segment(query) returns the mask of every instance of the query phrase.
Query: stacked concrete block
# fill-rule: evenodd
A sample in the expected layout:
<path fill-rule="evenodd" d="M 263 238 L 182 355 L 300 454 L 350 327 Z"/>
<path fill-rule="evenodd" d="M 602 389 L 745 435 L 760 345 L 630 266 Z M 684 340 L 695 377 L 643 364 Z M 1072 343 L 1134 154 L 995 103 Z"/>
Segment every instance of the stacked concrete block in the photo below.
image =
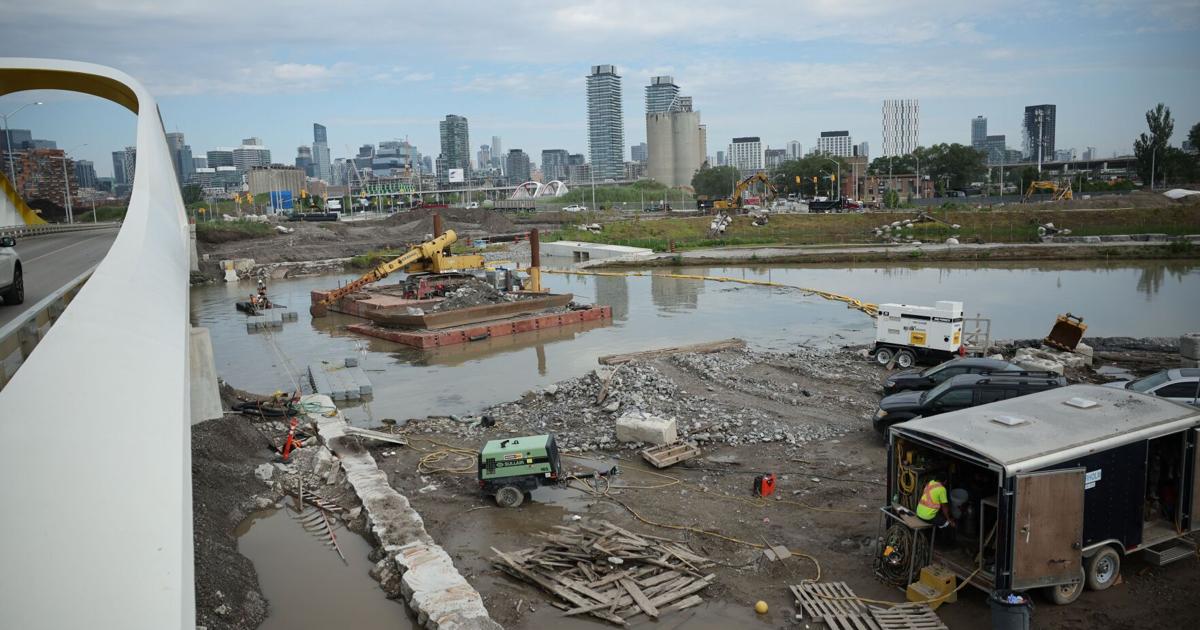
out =
<path fill-rule="evenodd" d="M 677 441 L 677 428 L 675 419 L 666 419 L 639 411 L 634 411 L 623 414 L 616 420 L 616 439 L 623 443 L 641 443 L 659 445 L 672 443 Z"/>
<path fill-rule="evenodd" d="M 373 394 L 373 387 L 365 373 L 357 364 L 357 359 L 335 362 L 315 362 L 308 365 L 308 371 L 310 382 L 315 392 L 327 395 L 334 400 L 356 400 Z M 347 366 L 351 361 L 355 365 Z"/>
<path fill-rule="evenodd" d="M 298 315 L 295 311 L 287 309 L 278 309 L 274 308 L 261 311 L 262 315 L 256 315 L 247 317 L 246 324 L 248 332 L 254 332 L 259 330 L 276 329 L 282 329 L 284 322 L 294 321 L 298 321 Z"/>
<path fill-rule="evenodd" d="M 1181 363 L 1182 367 L 1189 367 L 1193 368 L 1200 367 L 1200 332 L 1186 333 L 1180 337 L 1180 345 Z"/>

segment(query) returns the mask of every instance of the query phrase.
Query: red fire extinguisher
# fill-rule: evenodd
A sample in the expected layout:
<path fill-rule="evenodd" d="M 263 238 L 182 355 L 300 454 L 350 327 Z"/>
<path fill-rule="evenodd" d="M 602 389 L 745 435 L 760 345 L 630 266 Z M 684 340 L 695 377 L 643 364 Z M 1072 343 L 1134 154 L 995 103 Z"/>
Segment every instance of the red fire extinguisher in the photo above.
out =
<path fill-rule="evenodd" d="M 776 476 L 773 472 L 768 474 L 759 475 L 754 478 L 753 492 L 755 496 L 766 497 L 774 493 L 776 486 Z"/>

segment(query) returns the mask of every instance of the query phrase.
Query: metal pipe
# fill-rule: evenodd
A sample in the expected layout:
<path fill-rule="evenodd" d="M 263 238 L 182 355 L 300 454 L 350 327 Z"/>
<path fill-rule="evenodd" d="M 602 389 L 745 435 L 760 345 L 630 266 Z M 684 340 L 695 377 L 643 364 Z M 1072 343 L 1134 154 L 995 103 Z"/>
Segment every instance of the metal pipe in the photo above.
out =
<path fill-rule="evenodd" d="M 529 234 L 531 263 L 530 266 L 530 290 L 533 292 L 542 292 L 540 276 L 540 238 L 538 228 L 533 228 Z"/>
<path fill-rule="evenodd" d="M 435 212 L 433 215 L 433 233 L 434 239 L 442 234 L 442 227 L 443 229 L 442 220 L 440 213 Z"/>

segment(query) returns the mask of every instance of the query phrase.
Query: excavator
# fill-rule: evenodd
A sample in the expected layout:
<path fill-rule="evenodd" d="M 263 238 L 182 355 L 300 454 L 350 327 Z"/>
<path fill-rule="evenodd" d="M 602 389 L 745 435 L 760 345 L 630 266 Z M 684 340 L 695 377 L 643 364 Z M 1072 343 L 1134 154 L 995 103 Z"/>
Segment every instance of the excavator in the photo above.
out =
<path fill-rule="evenodd" d="M 357 279 L 328 293 L 325 298 L 309 307 L 313 317 L 326 316 L 329 305 L 348 295 L 385 278 L 399 270 L 410 274 L 405 292 L 414 293 L 413 297 L 424 297 L 423 287 L 429 286 L 431 280 L 444 280 L 451 284 L 467 280 L 469 274 L 455 273 L 463 270 L 484 268 L 483 256 L 475 255 L 456 256 L 447 253 L 451 245 L 457 241 L 457 234 L 452 230 L 448 230 L 430 240 L 414 247 L 402 255 L 379 265 Z"/>
<path fill-rule="evenodd" d="M 1071 200 L 1073 197 L 1072 189 L 1069 183 L 1063 186 L 1054 181 L 1046 180 L 1032 181 L 1022 197 L 1022 203 L 1028 201 L 1030 197 L 1040 191 L 1046 191 L 1050 192 L 1054 201 L 1065 200 Z"/>
<path fill-rule="evenodd" d="M 766 173 L 760 171 L 744 179 L 737 184 L 730 198 L 718 200 L 713 203 L 713 208 L 717 210 L 741 209 L 743 205 L 743 195 L 750 186 L 757 181 L 763 183 L 769 194 L 773 197 L 775 193 L 775 189 Z"/>

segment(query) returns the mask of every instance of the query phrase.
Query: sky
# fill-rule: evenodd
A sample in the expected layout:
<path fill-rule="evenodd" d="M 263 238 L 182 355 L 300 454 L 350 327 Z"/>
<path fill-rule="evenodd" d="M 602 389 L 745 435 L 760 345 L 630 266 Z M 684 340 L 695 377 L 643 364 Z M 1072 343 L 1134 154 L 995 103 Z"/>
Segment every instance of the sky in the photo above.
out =
<path fill-rule="evenodd" d="M 855 143 L 867 141 L 873 157 L 880 152 L 882 99 L 915 98 L 920 100 L 920 144 L 970 141 L 970 119 L 986 115 L 989 134 L 1007 133 L 1009 145 L 1019 149 L 1024 106 L 1051 102 L 1057 106 L 1057 148 L 1095 147 L 1101 156 L 1130 153 L 1135 135 L 1145 130 L 1144 111 L 1164 101 L 1176 118 L 1175 145 L 1200 118 L 1200 0 L 1078 1 L 904 0 L 592 0 L 403 3 L 374 0 L 348 2 L 188 0 L 0 0 L 0 55 L 66 58 L 113 66 L 142 81 L 157 98 L 167 131 L 182 131 L 194 154 L 260 136 L 277 162 L 292 163 L 299 145 L 312 143 L 312 122 L 326 124 L 333 157 L 352 155 L 360 144 L 407 138 L 424 154 L 438 154 L 438 121 L 451 112 L 469 118 L 472 151 L 501 135 L 504 149 L 523 148 L 537 163 L 544 148 L 586 153 L 585 78 L 593 64 L 615 64 L 622 75 L 626 148 L 645 139 L 644 89 L 652 75 L 671 74 L 707 125 L 710 156 L 736 136 L 758 136 L 773 149 L 797 139 L 808 151 L 821 130 L 849 130 Z M 133 115 L 97 98 L 57 92 L 27 92 L 0 96 L 0 114 L 41 99 L 10 118 L 11 127 L 33 129 L 34 137 L 52 139 L 74 156 L 95 161 L 99 175 L 111 175 L 111 152 L 134 142 Z"/>

